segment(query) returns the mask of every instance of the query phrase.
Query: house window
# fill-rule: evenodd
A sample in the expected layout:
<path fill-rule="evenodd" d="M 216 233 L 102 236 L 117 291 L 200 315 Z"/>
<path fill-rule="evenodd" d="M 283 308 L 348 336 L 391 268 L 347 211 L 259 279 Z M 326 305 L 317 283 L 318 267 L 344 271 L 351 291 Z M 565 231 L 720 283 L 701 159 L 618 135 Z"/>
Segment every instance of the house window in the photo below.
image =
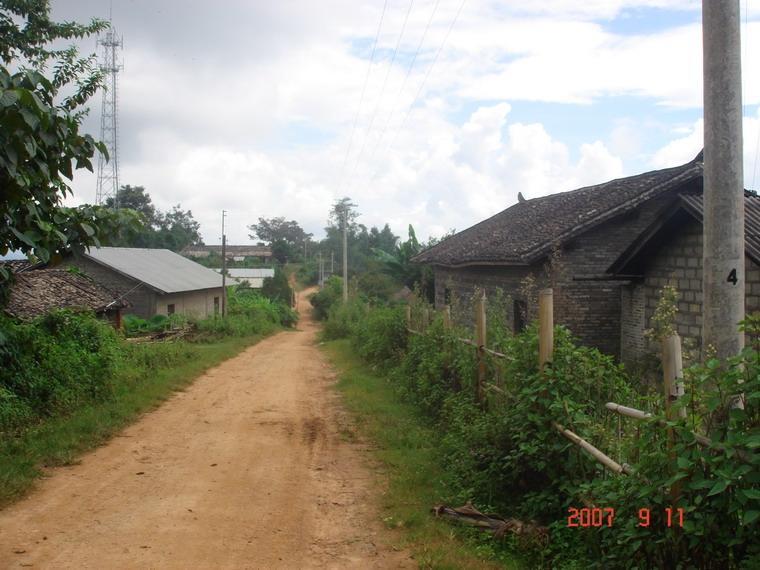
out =
<path fill-rule="evenodd" d="M 513 304 L 514 317 L 513 326 L 514 333 L 518 334 L 524 331 L 527 325 L 527 305 L 525 301 L 519 300 L 515 300 Z"/>
<path fill-rule="evenodd" d="M 167 314 L 169 315 L 173 315 L 175 312 L 175 304 L 168 304 L 167 307 Z"/>
<path fill-rule="evenodd" d="M 219 312 L 220 306 L 220 298 L 218 297 L 214 297 L 214 313 L 216 316 Z"/>

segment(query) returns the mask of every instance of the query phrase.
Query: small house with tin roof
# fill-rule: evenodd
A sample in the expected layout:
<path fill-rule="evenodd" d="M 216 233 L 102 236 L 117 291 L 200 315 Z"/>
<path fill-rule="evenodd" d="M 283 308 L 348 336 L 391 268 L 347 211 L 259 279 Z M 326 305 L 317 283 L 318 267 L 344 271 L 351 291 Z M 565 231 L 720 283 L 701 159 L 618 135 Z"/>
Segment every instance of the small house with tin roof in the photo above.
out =
<path fill-rule="evenodd" d="M 213 315 L 220 311 L 222 292 L 222 277 L 217 273 L 167 249 L 102 247 L 91 248 L 83 255 L 66 259 L 65 264 L 79 268 L 82 272 L 129 302 L 132 313 L 143 318 L 149 318 L 155 315 L 182 314 L 201 318 Z"/>
<path fill-rule="evenodd" d="M 677 167 L 653 171 L 571 191 L 521 201 L 494 216 L 452 236 L 416 256 L 413 261 L 432 266 L 435 277 L 435 305 L 439 308 L 455 299 L 465 304 L 480 287 L 491 297 L 498 289 L 511 300 L 504 319 L 518 332 L 536 313 L 535 289 L 553 286 L 555 323 L 566 325 L 581 342 L 627 361 L 634 361 L 650 350 L 645 337 L 663 285 L 674 284 L 680 296 L 676 325 L 679 333 L 701 346 L 701 283 L 702 275 L 701 216 L 703 163 L 701 152 L 694 160 Z M 748 312 L 760 309 L 760 243 L 755 243 L 760 235 L 760 199 L 747 192 L 747 255 L 746 276 L 739 276 L 741 286 L 745 286 Z"/>

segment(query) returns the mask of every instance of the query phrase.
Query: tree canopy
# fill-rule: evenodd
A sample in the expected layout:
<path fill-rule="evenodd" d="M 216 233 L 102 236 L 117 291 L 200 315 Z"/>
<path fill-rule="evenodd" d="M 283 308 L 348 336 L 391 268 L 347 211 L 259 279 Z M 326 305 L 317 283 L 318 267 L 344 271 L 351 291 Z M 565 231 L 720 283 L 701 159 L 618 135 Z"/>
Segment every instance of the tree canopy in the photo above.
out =
<path fill-rule="evenodd" d="M 272 218 L 259 218 L 257 224 L 250 225 L 249 230 L 253 233 L 249 236 L 252 240 L 257 238 L 271 245 L 273 256 L 282 263 L 302 256 L 304 244 L 310 242 L 313 234 L 305 232 L 295 220 L 286 221 L 285 217 L 276 217 Z"/>
<path fill-rule="evenodd" d="M 136 216 L 130 211 L 115 211 L 97 206 L 65 207 L 62 200 L 72 192 L 69 185 L 75 170 L 83 168 L 93 171 L 92 159 L 96 151 L 106 153 L 104 146 L 79 130 L 86 110 L 80 109 L 100 86 L 101 76 L 93 57 L 80 58 L 75 48 L 51 49 L 52 42 L 88 36 L 105 28 L 106 22 L 94 20 L 88 25 L 52 22 L 49 17 L 49 3 L 43 0 L 0 1 L 0 114 L 0 186 L 4 195 L 0 207 L 0 255 L 12 249 L 32 255 L 45 262 L 56 259 L 67 252 L 101 244 L 121 228 L 136 223 Z M 9 273 L 0 266 L 0 285 L 9 278 Z M 52 77 L 44 75 L 51 60 L 53 64 Z M 63 91 L 71 94 L 62 98 Z"/>
<path fill-rule="evenodd" d="M 140 228 L 132 228 L 128 231 L 122 232 L 120 236 L 113 241 L 115 245 L 126 247 L 136 247 L 163 248 L 178 252 L 190 245 L 203 244 L 200 232 L 200 224 L 194 218 L 191 210 L 182 210 L 180 204 L 175 205 L 170 212 L 161 212 L 153 204 L 152 199 L 143 186 L 135 186 L 125 185 L 118 190 L 118 203 L 120 209 L 131 209 L 139 216 L 141 223 Z M 113 198 L 108 198 L 105 205 L 113 209 L 115 202 Z"/>

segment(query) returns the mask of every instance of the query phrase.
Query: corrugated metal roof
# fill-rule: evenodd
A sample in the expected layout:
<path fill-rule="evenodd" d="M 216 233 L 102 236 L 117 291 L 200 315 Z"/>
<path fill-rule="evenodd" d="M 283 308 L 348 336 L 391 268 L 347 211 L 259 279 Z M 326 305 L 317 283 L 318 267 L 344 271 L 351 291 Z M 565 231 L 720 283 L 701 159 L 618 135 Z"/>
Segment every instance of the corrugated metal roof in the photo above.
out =
<path fill-rule="evenodd" d="M 269 278 L 274 277 L 274 268 L 228 268 L 227 271 L 230 277 L 237 278 Z M 213 271 L 221 272 L 221 268 L 217 269 Z"/>
<path fill-rule="evenodd" d="M 186 258 L 167 249 L 101 247 L 96 249 L 91 249 L 86 253 L 87 257 L 97 262 L 164 293 L 171 293 L 223 287 L 221 275 Z"/>

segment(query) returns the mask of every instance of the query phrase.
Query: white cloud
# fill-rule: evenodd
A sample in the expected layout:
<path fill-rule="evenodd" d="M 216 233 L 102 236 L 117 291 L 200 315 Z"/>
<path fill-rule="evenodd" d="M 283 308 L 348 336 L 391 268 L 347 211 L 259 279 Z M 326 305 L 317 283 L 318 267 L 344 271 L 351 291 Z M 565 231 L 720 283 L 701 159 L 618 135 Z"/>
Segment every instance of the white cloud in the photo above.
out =
<path fill-rule="evenodd" d="M 681 164 L 692 160 L 703 147 L 704 133 L 704 122 L 702 118 L 691 125 L 674 129 L 674 134 L 684 134 L 675 138 L 654 153 L 650 165 L 655 168 L 664 168 Z M 755 111 L 754 116 L 744 116 L 743 121 L 743 145 L 744 179 L 745 187 L 753 189 L 757 188 L 760 181 L 760 163 L 758 156 L 760 149 L 760 106 Z"/>
<path fill-rule="evenodd" d="M 403 80 L 436 0 L 415 1 L 383 98 L 379 97 L 406 10 L 407 0 L 390 0 L 349 155 L 343 166 L 383 3 L 333 0 L 322 2 L 251 2 L 229 0 L 223 8 L 202 2 L 190 10 L 184 2 L 137 0 L 115 8 L 120 31 L 125 34 L 126 69 L 121 76 L 121 182 L 145 187 L 162 210 L 178 203 L 195 214 L 209 243 L 219 243 L 220 210 L 230 210 L 230 240 L 248 242 L 246 226 L 261 216 L 287 216 L 319 235 L 332 201 L 348 194 L 361 206 L 363 224 L 376 225 L 388 222 L 402 236 L 411 221 L 421 237 L 466 227 L 514 203 L 518 191 L 530 198 L 634 173 L 625 169 L 635 160 L 658 168 L 691 160 L 701 146 L 701 129 L 688 114 L 672 120 L 666 113 L 698 113 L 701 102 L 701 36 L 698 23 L 698 0 L 550 0 L 543 2 L 468 0 L 404 127 L 400 127 L 459 6 L 460 0 L 442 0 L 407 84 Z M 639 120 L 634 109 L 622 107 L 614 118 L 601 118 L 595 134 L 564 132 L 541 115 L 540 102 L 557 102 L 571 115 L 578 104 L 589 105 L 621 96 L 642 106 L 660 122 Z M 751 21 L 746 35 L 745 100 L 760 104 L 760 80 L 754 70 L 760 58 L 760 23 Z M 674 10 L 683 17 L 679 26 L 651 25 L 628 34 L 614 33 L 616 19 L 633 21 L 641 8 Z M 55 2 L 63 16 L 85 19 L 85 0 Z M 93 200 L 94 176 L 76 177 L 77 202 Z M 745 151 L 753 155 L 759 119 L 746 121 Z M 97 133 L 98 112 L 86 124 Z"/>

